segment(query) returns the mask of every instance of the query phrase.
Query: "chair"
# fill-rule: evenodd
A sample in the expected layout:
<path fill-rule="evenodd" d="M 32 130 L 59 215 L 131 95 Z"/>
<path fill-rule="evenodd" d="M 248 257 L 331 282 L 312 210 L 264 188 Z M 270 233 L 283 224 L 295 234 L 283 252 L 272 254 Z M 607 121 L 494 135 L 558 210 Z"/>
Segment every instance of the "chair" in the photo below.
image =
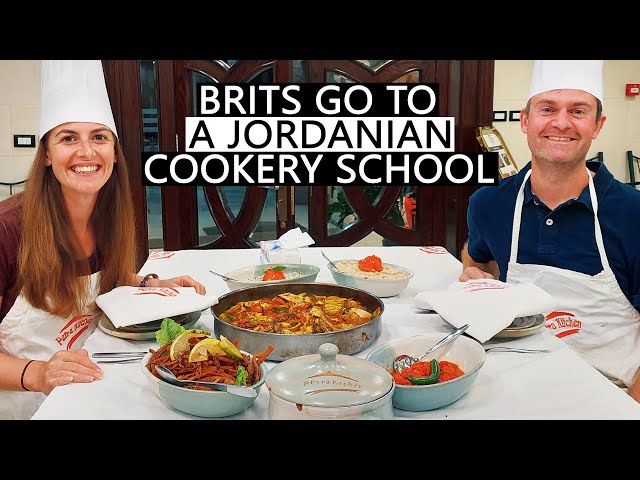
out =
<path fill-rule="evenodd" d="M 629 169 L 629 177 L 630 181 L 626 184 L 636 187 L 634 186 L 640 185 L 640 157 L 634 155 L 632 151 L 627 151 L 627 157 Z"/>
<path fill-rule="evenodd" d="M 22 185 L 27 181 L 25 180 L 21 180 L 23 181 L 19 181 L 10 183 L 4 182 L 0 182 L 0 187 L 9 187 L 9 195 L 3 194 L 1 190 L 0 188 L 0 201 L 5 199 L 14 194 L 14 192 L 13 188 L 17 186 Z"/>
<path fill-rule="evenodd" d="M 586 161 L 597 161 L 602 163 L 604 162 L 603 153 L 602 151 L 601 151 L 597 153 L 597 155 L 591 158 L 586 159 Z"/>

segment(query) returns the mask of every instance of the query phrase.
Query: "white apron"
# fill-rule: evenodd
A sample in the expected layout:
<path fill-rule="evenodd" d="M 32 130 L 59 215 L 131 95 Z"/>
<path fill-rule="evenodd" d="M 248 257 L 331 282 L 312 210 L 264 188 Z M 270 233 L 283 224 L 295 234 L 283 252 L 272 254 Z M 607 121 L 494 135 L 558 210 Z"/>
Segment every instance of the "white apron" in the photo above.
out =
<path fill-rule="evenodd" d="M 619 379 L 627 386 L 631 386 L 640 365 L 640 314 L 628 300 L 620 288 L 608 262 L 598 218 L 598 203 L 592 177 L 588 172 L 589 190 L 594 214 L 595 236 L 603 270 L 595 276 L 551 266 L 517 263 L 517 257 L 522 208 L 524 201 L 524 188 L 531 171 L 526 174 L 517 196 L 514 215 L 510 258 L 507 275 L 507 283 L 534 283 L 552 295 L 557 302 L 557 310 L 546 315 L 546 328 L 563 340 L 599 371 L 614 380 Z"/>
<path fill-rule="evenodd" d="M 97 312 L 65 318 L 55 316 L 31 306 L 20 294 L 0 325 L 0 351 L 13 357 L 48 361 L 54 353 L 60 350 L 81 349 L 90 334 L 94 331 L 101 314 Z M 46 397 L 42 392 L 0 391 L 0 419 L 30 419 Z M 100 272 L 91 275 L 90 300 L 89 304 L 94 301 L 97 294 L 97 282 Z"/>

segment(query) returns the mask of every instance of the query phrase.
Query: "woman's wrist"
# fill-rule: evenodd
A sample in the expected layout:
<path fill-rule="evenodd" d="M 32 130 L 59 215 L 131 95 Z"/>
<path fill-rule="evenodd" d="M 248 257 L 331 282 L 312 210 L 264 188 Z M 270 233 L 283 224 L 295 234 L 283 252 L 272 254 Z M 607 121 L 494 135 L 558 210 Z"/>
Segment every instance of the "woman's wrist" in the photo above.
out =
<path fill-rule="evenodd" d="M 41 365 L 46 362 L 34 360 L 30 360 L 23 369 L 21 379 L 21 386 L 24 391 L 35 392 L 41 391 L 38 387 L 38 378 Z"/>

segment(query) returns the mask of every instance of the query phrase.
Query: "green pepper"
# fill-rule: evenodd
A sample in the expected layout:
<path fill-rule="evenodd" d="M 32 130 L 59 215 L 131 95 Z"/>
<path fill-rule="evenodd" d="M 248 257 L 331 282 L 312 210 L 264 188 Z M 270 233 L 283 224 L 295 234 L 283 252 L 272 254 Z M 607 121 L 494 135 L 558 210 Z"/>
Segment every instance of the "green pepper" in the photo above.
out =
<path fill-rule="evenodd" d="M 438 361 L 432 358 L 431 363 L 431 372 L 429 376 L 425 377 L 419 377 L 407 376 L 406 379 L 413 384 L 420 385 L 426 385 L 433 384 L 437 382 L 440 376 L 440 369 Z"/>

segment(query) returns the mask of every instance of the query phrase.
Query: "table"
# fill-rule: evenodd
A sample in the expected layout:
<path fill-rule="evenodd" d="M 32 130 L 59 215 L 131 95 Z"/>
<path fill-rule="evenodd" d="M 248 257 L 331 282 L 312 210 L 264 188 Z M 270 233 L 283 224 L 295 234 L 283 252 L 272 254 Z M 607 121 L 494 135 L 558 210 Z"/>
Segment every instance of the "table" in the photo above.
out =
<path fill-rule="evenodd" d="M 394 409 L 395 419 L 640 419 L 640 405 L 581 358 L 547 330 L 543 330 L 532 335 L 515 339 L 490 340 L 485 346 L 508 343 L 511 347 L 551 349 L 549 354 L 529 354 L 489 352 L 476 381 L 465 396 L 448 407 L 426 412 L 410 412 Z M 406 266 L 414 270 L 414 276 L 405 290 L 399 296 L 383 299 L 385 306 L 381 336 L 369 349 L 356 354 L 363 359 L 370 350 L 391 339 L 429 332 L 449 333 L 452 328 L 438 315 L 417 309 L 412 302 L 414 296 L 424 290 L 445 288 L 457 280 L 461 270 L 461 263 L 441 247 L 401 246 L 397 247 L 312 247 L 301 249 L 303 263 L 315 264 L 322 268 L 316 281 L 334 283 L 320 250 L 334 260 L 346 258 L 361 258 L 373 254 L 380 256 L 384 262 Z M 199 418 L 170 409 L 149 388 L 139 363 L 127 364 L 102 364 L 104 379 L 88 384 L 76 383 L 56 388 L 45 400 L 32 419 L 194 419 Z M 190 250 L 152 254 L 140 270 L 141 274 L 153 272 L 165 277 L 188 274 L 205 284 L 208 292 L 221 296 L 229 290 L 223 280 L 210 274 L 209 268 L 222 273 L 247 265 L 259 263 L 259 249 L 222 249 L 218 250 Z M 145 350 L 158 347 L 155 342 L 137 342 L 109 336 L 97 328 L 84 345 L 88 352 Z M 247 410 L 228 419 L 263 420 L 267 418 L 269 392 L 263 387 L 254 404 Z M 195 326 L 213 331 L 213 317 L 207 309 Z M 275 363 L 267 362 L 270 369 Z"/>

